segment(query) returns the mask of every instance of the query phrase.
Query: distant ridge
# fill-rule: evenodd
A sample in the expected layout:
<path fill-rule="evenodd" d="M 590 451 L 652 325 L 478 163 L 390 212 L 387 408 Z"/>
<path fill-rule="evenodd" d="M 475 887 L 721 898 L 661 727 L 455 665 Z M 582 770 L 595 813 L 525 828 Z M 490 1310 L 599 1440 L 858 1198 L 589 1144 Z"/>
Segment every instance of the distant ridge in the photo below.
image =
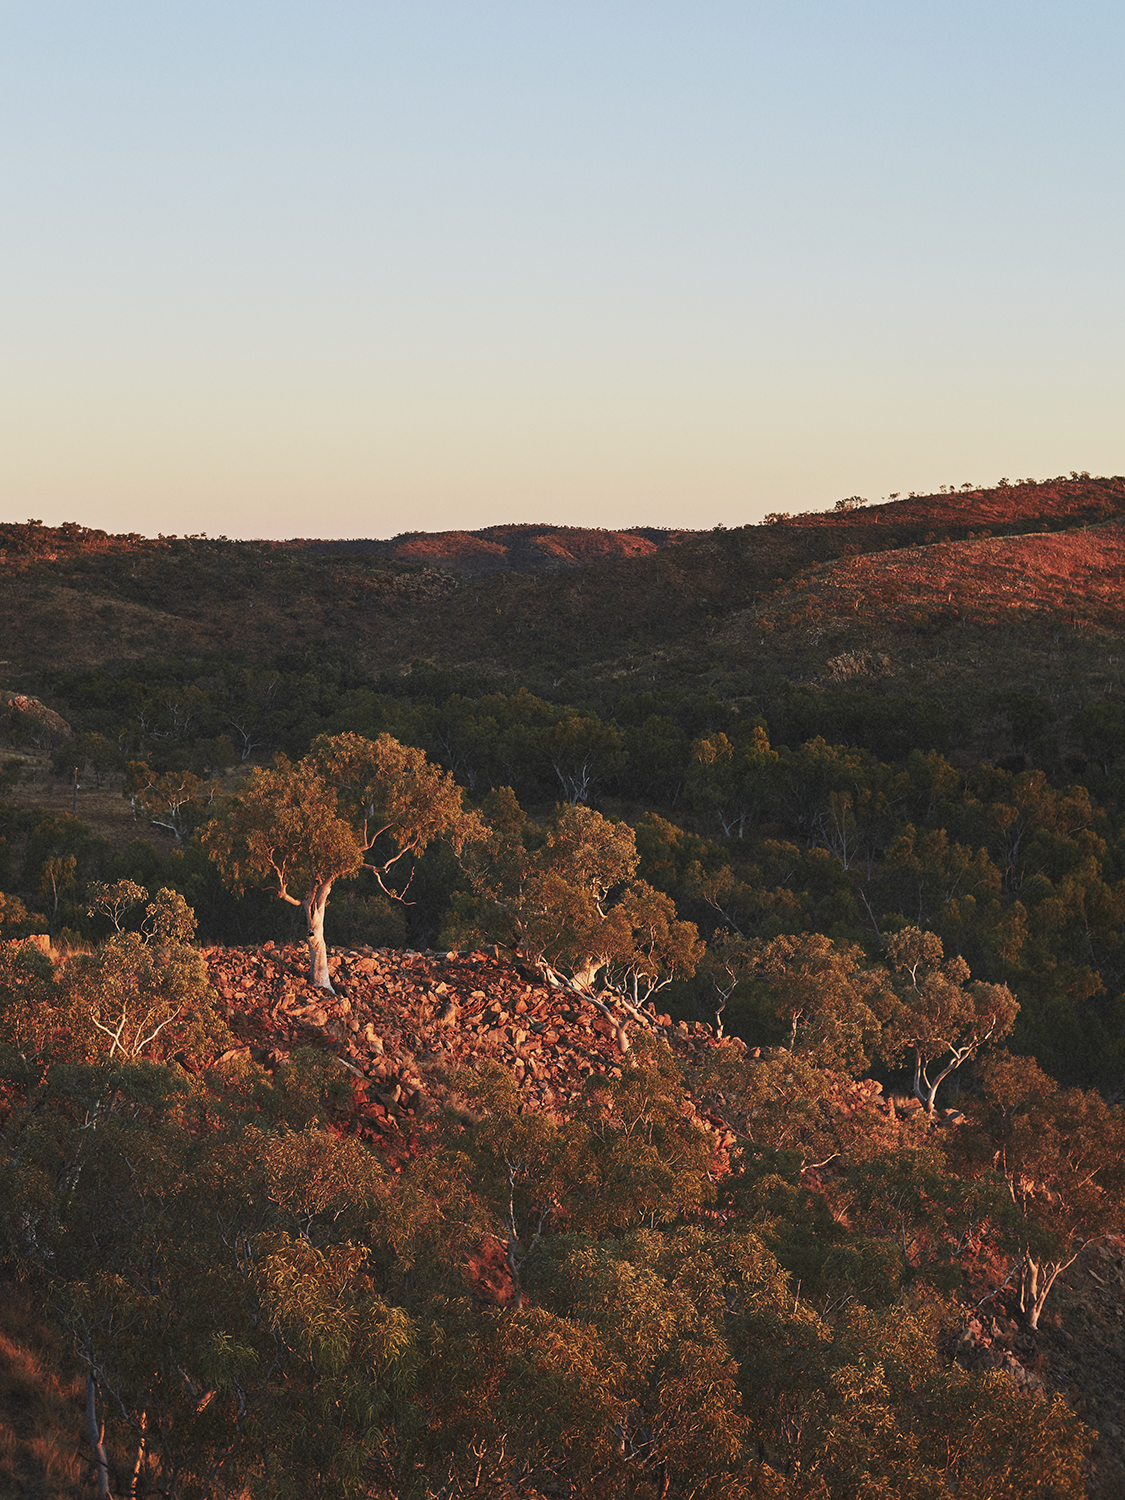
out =
<path fill-rule="evenodd" d="M 760 524 L 692 530 L 640 526 L 617 530 L 528 523 L 370 539 L 232 540 L 226 537 L 113 535 L 78 524 L 0 521 L 0 628 L 14 692 L 17 671 L 175 655 L 235 653 L 257 662 L 332 645 L 358 654 L 372 673 L 403 671 L 416 661 L 486 670 L 497 681 L 532 684 L 546 695 L 578 670 L 588 694 L 594 681 L 707 682 L 732 698 L 752 695 L 771 672 L 789 681 L 820 680 L 820 637 L 833 659 L 879 642 L 882 653 L 912 661 L 921 634 L 960 625 L 1041 620 L 1054 629 L 1124 629 L 1125 551 L 1125 477 L 1074 476 L 890 498 L 875 505 L 853 495 L 818 513 L 768 515 Z M 1042 692 L 1043 662 L 1036 661 L 1030 691 Z M 30 676 L 20 689 L 36 695 L 43 684 Z M 1011 676 L 1010 645 L 996 671 Z"/>
<path fill-rule="evenodd" d="M 1044 480 L 1003 480 L 993 486 L 947 486 L 935 494 L 896 496 L 871 505 L 860 496 L 849 497 L 827 510 L 792 514 L 774 511 L 761 523 L 769 530 L 791 533 L 809 529 L 812 561 L 821 550 L 810 538 L 827 526 L 864 551 L 891 548 L 915 541 L 952 540 L 977 535 L 1059 529 L 1101 522 L 1125 512 L 1125 476 L 1091 478 L 1086 472 Z M 501 572 L 530 573 L 556 572 L 649 556 L 666 548 L 704 539 L 708 531 L 640 526 L 622 530 L 524 523 L 492 526 L 476 530 L 408 531 L 389 539 L 293 539 L 274 544 L 284 550 L 317 554 L 357 554 L 454 571 L 469 580 Z"/>
<path fill-rule="evenodd" d="M 473 531 L 404 532 L 390 539 L 294 539 L 280 544 L 284 549 L 321 553 L 362 554 L 453 570 L 471 579 L 502 571 L 526 573 L 566 570 L 601 562 L 645 556 L 701 534 L 695 531 L 640 527 L 621 531 L 527 523 L 497 525 Z"/>
<path fill-rule="evenodd" d="M 937 494 L 893 495 L 881 503 L 871 504 L 858 496 L 839 501 L 832 510 L 796 514 L 774 513 L 765 520 L 790 527 L 837 525 L 910 528 L 922 526 L 960 532 L 972 527 L 1014 532 L 1034 528 L 1048 529 L 1107 520 L 1125 511 L 1125 476 L 1097 477 L 1077 472 L 1052 479 L 1003 479 L 993 486 L 943 486 Z"/>

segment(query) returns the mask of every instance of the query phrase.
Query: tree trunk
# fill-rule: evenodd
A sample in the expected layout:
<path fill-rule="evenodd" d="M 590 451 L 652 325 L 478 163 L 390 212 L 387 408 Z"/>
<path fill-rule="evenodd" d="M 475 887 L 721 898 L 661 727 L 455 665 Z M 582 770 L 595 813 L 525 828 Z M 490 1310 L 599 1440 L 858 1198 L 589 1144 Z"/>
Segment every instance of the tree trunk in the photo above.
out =
<path fill-rule="evenodd" d="M 519 1243 L 515 1236 L 513 1227 L 509 1223 L 508 1230 L 508 1243 L 506 1249 L 506 1260 L 510 1273 L 513 1293 L 511 1306 L 514 1311 L 520 1311 L 522 1307 L 522 1290 L 520 1273 L 522 1261 L 518 1254 Z"/>
<path fill-rule="evenodd" d="M 141 1433 L 138 1444 L 129 1489 L 130 1500 L 136 1500 L 138 1485 L 146 1453 L 146 1441 L 147 1413 L 143 1410 L 140 1414 L 140 1424 Z"/>
<path fill-rule="evenodd" d="M 96 1383 L 92 1372 L 88 1372 L 86 1382 L 86 1415 L 88 1434 L 95 1454 L 97 1492 L 98 1500 L 111 1500 L 111 1492 L 109 1484 L 108 1462 L 104 1442 L 104 1428 L 100 1427 L 97 1420 L 96 1401 Z"/>
<path fill-rule="evenodd" d="M 1028 1259 L 1025 1263 L 1024 1277 L 1021 1287 L 1021 1310 L 1025 1313 L 1029 1330 L 1037 1330 L 1043 1306 L 1060 1272 L 1073 1262 L 1076 1256 L 1072 1256 L 1068 1261 L 1042 1263 Z"/>
<path fill-rule="evenodd" d="M 301 903 L 306 919 L 310 963 L 309 974 L 309 984 L 335 994 L 329 973 L 327 951 L 323 933 L 324 913 L 330 888 L 321 886 Z"/>
<path fill-rule="evenodd" d="M 572 976 L 574 983 L 584 990 L 592 989 L 598 974 L 604 966 L 605 960 L 597 957 L 588 959 L 582 967 L 575 969 Z"/>
<path fill-rule="evenodd" d="M 1039 1271 L 1039 1263 L 1030 1256 L 1025 1256 L 1020 1285 L 1020 1310 L 1027 1318 L 1029 1328 L 1037 1327 L 1039 1309 L 1043 1306 L 1038 1291 Z"/>

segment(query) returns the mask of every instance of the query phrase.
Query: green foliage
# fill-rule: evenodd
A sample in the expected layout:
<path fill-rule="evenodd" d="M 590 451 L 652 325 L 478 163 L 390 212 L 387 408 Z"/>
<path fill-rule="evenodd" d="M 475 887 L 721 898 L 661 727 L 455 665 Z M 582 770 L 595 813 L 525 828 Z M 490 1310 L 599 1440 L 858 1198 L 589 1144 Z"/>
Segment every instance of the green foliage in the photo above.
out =
<path fill-rule="evenodd" d="M 132 1065 L 115 1071 L 108 1095 L 100 1072 L 72 1071 L 24 1123 L 21 1161 L 10 1181 L 14 1255 L 46 1292 L 96 1382 L 103 1420 L 148 1445 L 147 1473 L 165 1490 L 185 1496 L 234 1491 L 251 1481 L 257 1494 L 366 1493 L 365 1469 L 379 1449 L 386 1420 L 409 1387 L 412 1343 L 409 1319 L 376 1296 L 364 1271 L 365 1251 L 327 1233 L 344 1207 L 352 1219 L 378 1174 L 357 1147 L 329 1136 L 245 1131 L 238 1111 L 209 1110 L 187 1082 L 158 1067 Z M 86 1100 L 96 1093 L 102 1102 L 91 1129 Z"/>
<path fill-rule="evenodd" d="M 755 1155 L 764 1153 L 771 1159 L 786 1157 L 801 1171 L 844 1157 L 861 1161 L 894 1141 L 885 1118 L 869 1098 L 855 1105 L 849 1101 L 849 1078 L 818 1066 L 802 1054 L 779 1049 L 750 1061 L 730 1049 L 720 1049 L 707 1058 L 691 1081 L 711 1112 Z"/>
<path fill-rule="evenodd" d="M 1020 1006 L 1006 985 L 969 982 L 970 969 L 961 957 L 945 961 L 941 938 L 911 926 L 889 937 L 885 948 L 894 977 L 893 987 L 884 991 L 882 1032 L 879 1049 L 890 1064 L 909 1053 L 914 1059 L 914 1093 L 932 1112 L 940 1082 L 977 1054 L 986 1043 L 1003 1040 L 1011 1031 Z"/>
<path fill-rule="evenodd" d="M 1005 1182 L 1017 1215 L 1019 1305 L 1032 1328 L 1037 1326 L 1042 1307 L 1060 1272 L 1071 1264 L 1086 1245 L 1119 1228 L 1125 1203 L 1125 1115 L 1093 1091 L 1060 1088 L 1033 1060 L 998 1051 L 986 1058 L 979 1067 L 979 1094 L 969 1105 L 977 1129 L 958 1143 L 962 1170 L 988 1171 L 994 1163 Z"/>
<path fill-rule="evenodd" d="M 1019 1395 L 1003 1380 L 948 1368 L 938 1354 L 945 1305 L 922 1288 L 941 1280 L 954 1236 L 972 1231 L 989 1185 L 970 1176 L 959 1184 L 931 1151 L 879 1157 L 854 1170 L 847 1190 L 866 1232 L 846 1232 L 823 1198 L 756 1167 L 722 1184 L 721 1215 L 700 1218 L 714 1198 L 713 1141 L 683 1113 L 684 1080 L 666 1047 L 638 1045 L 619 1072 L 593 1080 L 571 1119 L 526 1111 L 502 1070 L 460 1080 L 473 1112 L 435 1121 L 424 1153 L 396 1175 L 329 1123 L 351 1086 L 321 1053 L 296 1054 L 272 1078 L 242 1060 L 196 1076 L 146 1058 L 81 1061 L 81 1032 L 7 1120 L 0 1178 L 0 1245 L 67 1333 L 86 1368 L 112 1455 L 135 1454 L 142 1488 L 175 1496 L 466 1495 L 710 1496 L 714 1500 L 890 1493 L 1005 1500 L 1045 1483 L 1057 1497 L 1081 1496 L 1085 1432 L 1060 1402 Z M 503 1269 L 498 1296 L 466 1295 L 485 1265 Z M 29 951 L 21 959 L 24 984 L 52 982 Z M 133 955 L 142 937 L 122 933 L 102 948 Z M 125 1488 L 128 1470 L 113 1456 L 115 1488 Z M 759 1078 L 753 1100 L 765 1101 L 773 1085 Z M 793 1058 L 808 1089 L 815 1070 Z"/>
<path fill-rule="evenodd" d="M 1125 755 L 1125 712 L 1120 704 L 1102 701 L 1090 704 L 1073 716 L 1070 726 L 1084 752 L 1098 763 L 1104 774 L 1110 773 Z"/>
<path fill-rule="evenodd" d="M 151 902 L 153 942 L 138 933 L 115 933 L 93 952 L 72 957 L 57 980 L 60 1024 L 65 1024 L 73 1056 L 132 1062 L 141 1057 L 164 1059 L 180 1054 L 198 1061 L 226 1036 L 225 1028 L 215 1015 L 203 963 L 198 952 L 166 930 L 173 924 L 181 933 L 191 923 L 179 897 L 170 905 Z"/>
<path fill-rule="evenodd" d="M 507 1077 L 498 1070 L 459 1079 L 463 1092 L 484 1117 L 468 1135 L 464 1148 L 504 1225 L 503 1236 L 527 1245 L 530 1225 L 566 1225 L 601 1234 L 656 1222 L 700 1207 L 714 1196 L 708 1177 L 713 1147 L 705 1133 L 682 1113 L 683 1079 L 666 1045 L 640 1035 L 616 1076 L 591 1077 L 573 1119 L 563 1123 L 541 1113 L 520 1113 L 517 1095 Z"/>
<path fill-rule="evenodd" d="M 694 924 L 679 920 L 672 899 L 633 877 L 639 860 L 633 829 L 583 806 L 560 806 L 541 828 L 527 818 L 510 788 L 505 788 L 484 800 L 487 833 L 468 848 L 464 862 L 472 893 L 455 902 L 453 917 L 442 933 L 444 941 L 495 941 L 517 949 L 532 961 L 563 969 L 587 987 L 601 974 L 630 992 L 638 1005 L 678 975 L 693 973 L 703 950 Z"/>
<path fill-rule="evenodd" d="M 85 913 L 84 894 L 87 883 L 105 870 L 109 856 L 109 844 L 69 814 L 37 817 L 24 846 L 23 867 L 19 885 L 24 894 L 31 897 L 39 909 L 45 912 L 52 935 L 62 927 L 78 928 Z"/>
<path fill-rule="evenodd" d="M 99 913 L 109 917 L 115 931 L 121 931 L 121 922 L 126 913 L 145 899 L 148 894 L 147 890 L 132 880 L 124 879 L 113 882 L 92 882 L 88 888 L 87 894 L 90 904 L 88 915 L 92 917 Z"/>
<path fill-rule="evenodd" d="M 763 976 L 779 1019 L 788 1024 L 788 1049 L 798 1049 L 821 1066 L 858 1074 L 866 1071 L 882 1031 L 877 1013 L 888 985 L 884 970 L 866 968 L 858 946 L 839 946 L 819 933 L 794 937 L 777 937 L 755 954 L 754 969 Z"/>
<path fill-rule="evenodd" d="M 142 761 L 130 761 L 125 779 L 125 795 L 148 815 L 152 825 L 172 833 L 178 844 L 182 843 L 189 830 L 197 826 L 214 800 L 218 784 L 213 780 L 208 782 L 189 769 L 177 769 L 159 773 Z"/>
<path fill-rule="evenodd" d="M 255 882 L 269 886 L 279 899 L 303 910 L 308 926 L 312 983 L 331 990 L 323 932 L 324 911 L 335 883 L 364 871 L 372 873 L 384 895 L 403 900 L 410 876 L 395 886 L 399 863 L 417 855 L 440 836 L 458 849 L 480 829 L 475 816 L 462 810 L 460 792 L 448 774 L 431 765 L 421 751 L 402 745 L 385 733 L 373 742 L 354 734 L 318 737 L 307 757 L 295 764 L 279 753 L 272 768 L 255 767 L 235 798 L 226 803 L 202 833 L 202 842 L 236 894 Z"/>
<path fill-rule="evenodd" d="M 901 1273 L 906 1280 L 923 1278 L 941 1290 L 952 1291 L 961 1285 L 960 1257 L 969 1243 L 979 1244 L 986 1238 L 1002 1246 L 1005 1232 L 1011 1225 L 1010 1205 L 1001 1179 L 988 1171 L 975 1178 L 963 1178 L 953 1173 L 936 1145 L 906 1145 L 864 1161 L 858 1161 L 850 1168 L 847 1179 L 853 1223 L 867 1234 L 894 1248 L 901 1261 Z"/>
<path fill-rule="evenodd" d="M 88 770 L 92 773 L 97 787 L 101 788 L 112 773 L 124 768 L 126 757 L 120 745 L 94 730 L 76 733 L 52 752 L 50 759 L 52 771 L 58 776 L 69 781 L 77 771 L 80 780 L 85 779 Z"/>
<path fill-rule="evenodd" d="M 692 760 L 685 778 L 685 792 L 690 802 L 714 814 L 724 834 L 744 838 L 748 825 L 753 825 L 776 794 L 780 756 L 771 748 L 764 728 L 755 725 L 749 740 L 734 744 L 722 732 L 699 739 L 692 747 Z"/>
<path fill-rule="evenodd" d="M 58 997 L 54 966 L 37 945 L 28 941 L 18 942 L 6 941 L 0 945 L 0 1056 L 24 1085 L 36 1073 L 39 1055 L 50 1052 Z"/>
<path fill-rule="evenodd" d="M 0 928 L 11 928 L 20 925 L 27 921 L 28 913 L 26 907 L 20 897 L 0 892 Z"/>

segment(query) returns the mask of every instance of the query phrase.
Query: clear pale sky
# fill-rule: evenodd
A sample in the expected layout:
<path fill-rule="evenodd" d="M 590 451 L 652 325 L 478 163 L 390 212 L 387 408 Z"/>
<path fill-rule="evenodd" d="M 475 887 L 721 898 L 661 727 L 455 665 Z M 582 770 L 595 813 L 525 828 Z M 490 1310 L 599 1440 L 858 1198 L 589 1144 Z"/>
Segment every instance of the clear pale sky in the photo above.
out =
<path fill-rule="evenodd" d="M 23 0 L 0 4 L 0 519 L 74 520 L 112 530 L 245 536 L 371 536 L 522 520 L 604 526 L 744 524 L 771 510 L 825 509 L 838 499 L 1068 472 L 1125 473 L 1125 9 L 1119 1 L 945 0 L 941 3 L 715 0 L 397 0 L 390 2 Z"/>

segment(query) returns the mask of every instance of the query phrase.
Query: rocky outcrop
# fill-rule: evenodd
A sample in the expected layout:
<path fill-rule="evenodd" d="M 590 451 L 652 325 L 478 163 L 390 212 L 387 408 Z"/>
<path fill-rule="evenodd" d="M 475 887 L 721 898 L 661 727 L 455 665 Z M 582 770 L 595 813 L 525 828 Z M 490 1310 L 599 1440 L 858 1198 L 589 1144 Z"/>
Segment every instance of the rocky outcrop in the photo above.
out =
<path fill-rule="evenodd" d="M 1000 1312 L 997 1316 L 984 1313 L 970 1318 L 959 1335 L 953 1352 L 956 1363 L 967 1369 L 975 1371 L 997 1371 L 1007 1376 L 1018 1387 L 1030 1390 L 1044 1389 L 1044 1382 L 1034 1368 L 1036 1363 L 1042 1363 L 1034 1334 L 1020 1328 L 1014 1320 Z"/>
<path fill-rule="evenodd" d="M 508 1070 L 526 1106 L 567 1114 L 592 1074 L 617 1075 L 639 1029 L 664 1037 L 676 1058 L 690 1070 L 721 1048 L 752 1061 L 763 1055 L 737 1038 L 717 1038 L 709 1026 L 636 1010 L 626 999 L 609 991 L 584 993 L 563 979 L 515 964 L 495 949 L 454 952 L 363 948 L 331 950 L 329 964 L 335 995 L 308 984 L 306 946 L 276 947 L 268 942 L 260 948 L 203 950 L 218 1006 L 244 1054 L 272 1068 L 296 1048 L 312 1046 L 330 1051 L 356 1081 L 355 1117 L 348 1124 L 364 1138 L 404 1145 L 414 1125 L 434 1104 L 458 1104 L 454 1075 L 491 1060 Z M 878 1081 L 832 1074 L 823 1105 L 848 1130 L 884 1133 L 891 1149 L 902 1117 L 924 1113 L 917 1099 L 884 1098 Z M 736 1143 L 721 1100 L 685 1100 L 685 1108 L 716 1135 L 716 1151 L 724 1154 Z M 958 1110 L 937 1110 L 931 1124 L 954 1126 L 964 1118 Z"/>
<path fill-rule="evenodd" d="M 268 944 L 257 950 L 203 950 L 217 1004 L 244 1054 L 271 1068 L 299 1046 L 315 1046 L 331 1051 L 356 1082 L 352 1128 L 362 1137 L 396 1149 L 406 1149 L 414 1123 L 436 1104 L 457 1106 L 456 1073 L 494 1060 L 508 1069 L 528 1107 L 566 1113 L 592 1074 L 619 1074 L 630 1034 L 640 1025 L 625 1004 L 608 992 L 593 997 L 488 952 L 407 952 L 370 948 L 335 950 L 328 960 L 336 995 L 313 988 L 307 983 L 304 945 L 281 948 Z M 666 1015 L 653 1017 L 650 1024 L 686 1062 L 700 1059 L 706 1050 L 721 1046 L 746 1051 L 741 1040 L 717 1041 L 704 1024 L 675 1023 Z M 722 1126 L 698 1117 L 716 1131 L 716 1150 L 734 1143 Z"/>
<path fill-rule="evenodd" d="M 35 721 L 53 733 L 63 737 L 70 736 L 73 731 L 67 721 L 36 698 L 21 694 L 5 695 L 6 706 L 10 713 Z"/>

